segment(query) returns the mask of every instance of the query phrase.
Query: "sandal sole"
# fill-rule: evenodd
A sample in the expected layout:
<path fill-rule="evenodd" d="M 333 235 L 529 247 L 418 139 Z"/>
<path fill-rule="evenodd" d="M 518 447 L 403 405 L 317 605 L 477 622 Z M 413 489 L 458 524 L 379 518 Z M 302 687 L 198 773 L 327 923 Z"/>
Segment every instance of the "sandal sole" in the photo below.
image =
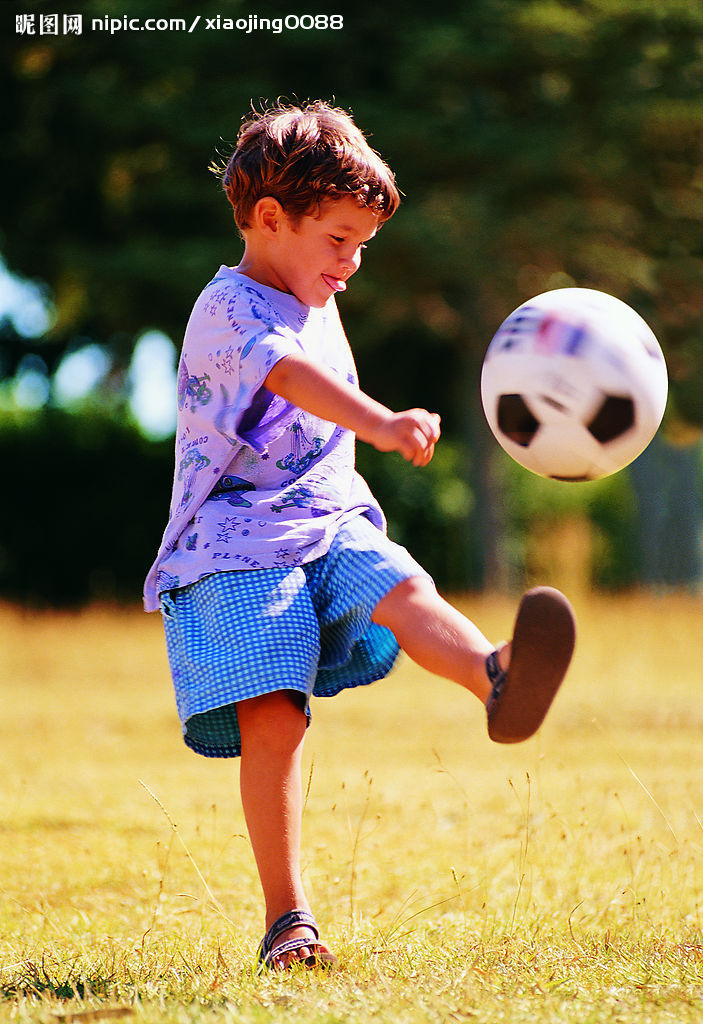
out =
<path fill-rule="evenodd" d="M 488 715 L 488 732 L 491 739 L 499 743 L 514 743 L 524 741 L 533 735 L 542 723 L 563 681 L 573 655 L 576 633 L 574 613 L 568 600 L 558 591 L 549 587 L 539 587 L 527 592 L 521 601 L 515 621 L 510 664 L 503 691 Z"/>

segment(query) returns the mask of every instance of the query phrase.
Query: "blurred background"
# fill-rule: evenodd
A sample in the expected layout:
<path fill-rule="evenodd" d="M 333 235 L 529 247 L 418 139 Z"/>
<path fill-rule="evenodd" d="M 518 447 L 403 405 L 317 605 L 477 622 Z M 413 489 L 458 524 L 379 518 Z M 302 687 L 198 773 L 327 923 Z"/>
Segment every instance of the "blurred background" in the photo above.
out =
<path fill-rule="evenodd" d="M 2 4 L 0 255 L 0 458 L 4 479 L 0 518 L 0 598 L 34 606 L 77 606 L 94 600 L 136 602 L 166 521 L 172 473 L 176 362 L 192 301 L 221 263 L 236 264 L 242 251 L 229 208 L 207 166 L 219 154 L 228 156 L 250 102 L 323 98 L 348 109 L 396 172 L 405 203 L 367 252 L 362 271 L 339 304 L 366 391 L 395 408 L 421 405 L 441 413 L 445 436 L 430 467 L 421 471 L 360 445 L 359 465 L 387 512 L 391 535 L 409 547 L 445 590 L 511 589 L 537 579 L 583 588 L 698 588 L 701 582 L 703 362 L 703 5 L 693 0 L 475 0 L 344 5 L 236 0 L 196 3 L 185 0 L 51 0 Z M 481 360 L 494 331 L 514 307 L 539 292 L 567 285 L 604 289 L 631 304 L 652 326 L 667 356 L 671 387 L 664 427 L 649 449 L 627 470 L 593 485 L 541 481 L 509 462 L 487 430 L 478 398 Z M 131 18 L 184 19 L 186 30 L 136 31 L 124 23 Z M 289 18 L 281 31 L 260 26 L 253 18 Z"/>

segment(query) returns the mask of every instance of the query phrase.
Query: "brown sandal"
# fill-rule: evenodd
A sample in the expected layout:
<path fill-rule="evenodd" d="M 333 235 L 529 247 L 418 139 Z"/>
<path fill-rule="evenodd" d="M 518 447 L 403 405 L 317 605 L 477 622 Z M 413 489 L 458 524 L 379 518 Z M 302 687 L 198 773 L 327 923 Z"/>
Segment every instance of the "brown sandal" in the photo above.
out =
<path fill-rule="evenodd" d="M 522 598 L 515 621 L 510 664 L 506 672 L 499 667 L 497 650 L 487 657 L 486 666 L 493 690 L 487 704 L 488 730 L 491 740 L 502 743 L 520 742 L 532 736 L 540 726 L 566 674 L 575 646 L 575 619 L 570 603 L 559 591 L 549 587 L 539 587 L 527 592 Z"/>

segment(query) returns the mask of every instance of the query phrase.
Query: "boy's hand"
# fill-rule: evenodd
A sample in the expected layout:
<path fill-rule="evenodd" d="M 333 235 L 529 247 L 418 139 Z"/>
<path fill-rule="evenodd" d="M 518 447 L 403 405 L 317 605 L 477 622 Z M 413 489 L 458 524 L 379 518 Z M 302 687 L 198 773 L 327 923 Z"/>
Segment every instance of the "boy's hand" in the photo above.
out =
<path fill-rule="evenodd" d="M 427 465 L 433 457 L 435 446 L 440 436 L 440 416 L 422 409 L 413 409 L 397 413 L 389 412 L 379 425 L 372 442 L 379 451 L 398 451 L 406 460 L 419 467 Z"/>

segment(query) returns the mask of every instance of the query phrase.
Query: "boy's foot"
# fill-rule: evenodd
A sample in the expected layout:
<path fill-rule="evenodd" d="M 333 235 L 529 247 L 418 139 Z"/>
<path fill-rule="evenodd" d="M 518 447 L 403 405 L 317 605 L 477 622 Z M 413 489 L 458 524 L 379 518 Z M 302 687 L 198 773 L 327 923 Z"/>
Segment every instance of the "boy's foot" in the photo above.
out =
<path fill-rule="evenodd" d="M 260 969 L 287 970 L 299 965 L 308 968 L 318 968 L 329 969 L 337 965 L 337 958 L 323 945 L 319 941 L 319 933 L 313 916 L 305 910 L 292 910 L 278 918 L 267 932 L 260 946 L 257 959 Z M 290 938 L 285 938 L 291 931 L 297 931 L 297 936 Z"/>
<path fill-rule="evenodd" d="M 575 621 L 573 611 L 567 599 L 557 590 L 547 587 L 539 587 L 527 592 L 523 597 L 516 617 L 508 669 L 501 669 L 498 650 L 487 657 L 487 669 L 493 691 L 487 703 L 489 737 L 496 742 L 507 743 L 519 742 L 532 736 L 542 723 L 567 671 L 575 646 Z"/>

